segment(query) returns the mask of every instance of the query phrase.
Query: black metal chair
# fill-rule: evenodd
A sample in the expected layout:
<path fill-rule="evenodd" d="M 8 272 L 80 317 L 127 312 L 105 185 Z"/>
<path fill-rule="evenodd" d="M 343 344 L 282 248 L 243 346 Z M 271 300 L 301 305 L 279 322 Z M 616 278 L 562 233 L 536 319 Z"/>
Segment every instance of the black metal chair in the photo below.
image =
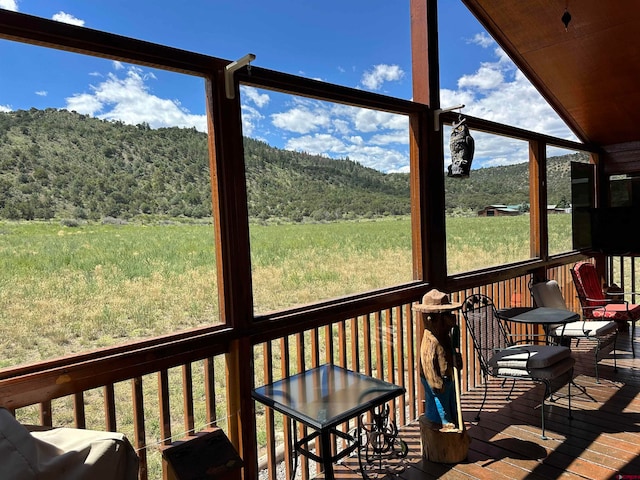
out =
<path fill-rule="evenodd" d="M 484 397 L 476 418 L 479 422 L 481 412 L 485 404 L 488 392 L 488 383 L 489 377 L 502 378 L 504 384 L 508 379 L 513 381 L 507 400 L 511 396 L 516 380 L 527 380 L 541 383 L 545 385 L 541 409 L 541 419 L 542 439 L 548 439 L 545 435 L 545 399 L 558 389 L 567 384 L 569 389 L 568 395 L 569 417 L 571 420 L 571 386 L 575 360 L 571 355 L 571 350 L 567 347 L 556 345 L 519 344 L 506 325 L 498 318 L 496 309 L 491 299 L 485 295 L 475 294 L 465 298 L 462 308 L 467 330 L 472 338 L 484 378 Z"/>

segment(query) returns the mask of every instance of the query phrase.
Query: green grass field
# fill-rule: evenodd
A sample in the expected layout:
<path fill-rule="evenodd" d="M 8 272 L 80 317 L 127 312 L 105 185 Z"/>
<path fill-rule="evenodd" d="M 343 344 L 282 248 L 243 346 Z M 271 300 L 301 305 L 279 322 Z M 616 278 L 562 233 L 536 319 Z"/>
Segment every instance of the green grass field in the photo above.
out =
<path fill-rule="evenodd" d="M 56 223 L 0 223 L 0 339 L 3 348 L 0 366 L 9 366 L 110 345 L 219 322 L 213 227 L 209 225 L 87 225 L 76 227 L 63 227 Z M 404 217 L 375 221 L 314 224 L 252 225 L 250 230 L 252 255 L 254 311 L 261 313 L 412 281 L 410 220 Z M 460 272 L 529 258 L 528 216 L 493 218 L 448 218 L 448 263 L 450 272 Z M 550 237 L 554 246 L 563 243 L 570 249 L 570 215 L 550 215 Z"/>
<path fill-rule="evenodd" d="M 0 223 L 0 340 L 2 347 L 0 368 L 31 362 L 219 322 L 213 228 L 209 225 L 87 225 L 65 228 L 58 223 Z M 312 224 L 251 225 L 254 310 L 260 313 L 402 283 L 412 280 L 410 219 L 404 217 L 373 221 Z M 447 218 L 449 271 L 453 272 L 469 270 L 529 258 L 529 216 L 493 218 Z M 144 378 L 146 429 L 150 478 L 161 478 L 157 392 L 157 379 L 152 374 Z M 133 439 L 130 382 L 115 385 L 118 429 Z M 87 428 L 104 429 L 102 391 L 98 389 L 84 393 Z M 563 251 L 570 249 L 570 215 L 556 215 L 549 218 L 551 242 Z M 194 383 L 196 430 L 205 426 L 203 369 L 194 363 Z M 181 380 L 180 369 L 170 369 L 171 411 L 176 413 L 175 424 L 180 424 Z M 56 425 L 73 425 L 71 398 L 64 398 L 53 401 Z M 225 426 L 224 375 L 216 378 L 220 426 Z M 20 410 L 19 417 L 24 423 L 38 423 L 38 409 L 28 408 Z M 216 371 L 224 372 L 223 358 L 216 358 Z M 259 438 L 264 444 L 264 430 L 258 431 Z"/>

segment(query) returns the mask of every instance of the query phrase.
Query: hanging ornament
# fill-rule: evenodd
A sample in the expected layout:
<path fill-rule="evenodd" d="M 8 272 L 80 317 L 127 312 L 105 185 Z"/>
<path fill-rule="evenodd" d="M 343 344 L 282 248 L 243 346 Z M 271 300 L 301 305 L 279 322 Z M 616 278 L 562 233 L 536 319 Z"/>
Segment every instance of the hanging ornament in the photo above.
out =
<path fill-rule="evenodd" d="M 453 177 L 468 177 L 470 171 L 474 153 L 475 143 L 469 132 L 465 119 L 461 114 L 458 118 L 458 122 L 453 124 L 453 129 L 450 138 L 450 146 L 452 163 L 448 168 L 448 176 Z"/>

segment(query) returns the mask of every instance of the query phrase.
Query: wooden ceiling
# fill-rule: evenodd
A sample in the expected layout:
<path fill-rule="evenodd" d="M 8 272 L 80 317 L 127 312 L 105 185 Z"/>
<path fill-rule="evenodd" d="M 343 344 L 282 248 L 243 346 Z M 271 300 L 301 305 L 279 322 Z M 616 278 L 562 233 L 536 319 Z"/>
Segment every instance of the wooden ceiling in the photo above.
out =
<path fill-rule="evenodd" d="M 640 24 L 640 0 L 461 0 L 465 4 L 583 142 L 603 146 L 640 140 L 640 39 L 636 30 Z M 572 17 L 566 30 L 561 18 L 567 7 Z"/>

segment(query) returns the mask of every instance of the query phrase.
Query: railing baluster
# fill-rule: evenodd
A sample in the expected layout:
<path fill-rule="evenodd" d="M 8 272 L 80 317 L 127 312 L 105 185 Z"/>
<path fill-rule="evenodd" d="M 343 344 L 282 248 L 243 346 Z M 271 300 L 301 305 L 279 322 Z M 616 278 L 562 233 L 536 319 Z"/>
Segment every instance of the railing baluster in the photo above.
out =
<path fill-rule="evenodd" d="M 304 332 L 295 334 L 296 346 L 296 355 L 297 357 L 296 362 L 297 372 L 304 372 L 306 364 L 305 359 L 305 345 Z M 303 456 L 299 456 L 298 460 L 303 480 L 308 480 L 309 476 L 309 463 L 307 457 Z M 300 439 L 307 435 L 307 427 L 299 423 L 298 426 L 298 433 Z M 319 448 L 319 443 L 316 443 L 316 448 Z"/>
<path fill-rule="evenodd" d="M 274 413 L 272 409 L 265 407 L 266 441 L 268 475 L 269 479 L 276 479 L 277 473 L 277 456 L 275 440 L 275 436 Z M 271 341 L 267 341 L 263 346 L 264 367 L 263 371 L 265 384 L 273 382 L 273 351 Z"/>
<path fill-rule="evenodd" d="M 84 392 L 79 392 L 73 395 L 74 422 L 75 427 L 82 429 L 86 428 L 86 419 L 84 401 Z"/>
<path fill-rule="evenodd" d="M 334 325 L 330 324 L 325 326 L 325 363 L 332 363 L 334 357 L 333 334 L 333 326 Z"/>
<path fill-rule="evenodd" d="M 339 365 L 343 367 L 347 367 L 347 352 L 346 341 L 345 320 L 338 322 L 338 345 Z"/>
<path fill-rule="evenodd" d="M 631 284 L 629 290 L 634 293 L 632 295 L 630 301 L 635 304 L 636 302 L 636 293 L 634 292 L 639 292 L 638 291 L 636 287 L 636 278 L 635 259 L 634 257 L 630 257 L 630 271 Z"/>
<path fill-rule="evenodd" d="M 371 377 L 372 369 L 371 346 L 371 323 L 370 314 L 366 314 L 363 319 L 363 323 L 364 355 L 365 356 L 364 360 L 365 374 Z"/>
<path fill-rule="evenodd" d="M 394 344 L 393 340 L 394 330 L 393 314 L 392 309 L 387 309 L 383 312 L 384 322 L 384 342 L 382 346 L 386 354 L 386 376 L 385 371 L 381 372 L 381 378 L 384 379 L 390 383 L 395 383 L 394 374 L 395 365 L 394 356 Z M 390 419 L 396 421 L 396 399 L 394 399 L 390 402 Z"/>
<path fill-rule="evenodd" d="M 205 391 L 206 413 L 206 420 L 208 425 L 213 425 L 217 423 L 216 402 L 215 372 L 214 363 L 214 357 L 207 357 L 204 361 L 204 373 Z"/>
<path fill-rule="evenodd" d="M 193 397 L 193 385 L 192 368 L 191 363 L 182 366 L 183 403 L 184 417 L 185 433 L 190 434 L 195 432 L 194 408 Z"/>
<path fill-rule="evenodd" d="M 147 480 L 148 475 L 145 422 L 144 405 L 143 382 L 142 377 L 136 377 L 131 380 L 132 388 L 133 417 L 134 427 L 134 437 L 133 442 L 134 446 L 137 451 L 139 459 L 139 480 Z"/>
<path fill-rule="evenodd" d="M 350 319 L 351 346 L 351 369 L 355 371 L 360 371 L 359 338 L 360 340 L 359 329 L 359 316 L 354 318 Z"/>
<path fill-rule="evenodd" d="M 283 428 L 284 440 L 286 448 L 284 453 L 285 463 L 286 478 L 291 478 L 293 465 L 293 460 L 291 450 L 289 446 L 293 444 L 291 424 L 283 415 Z M 289 376 L 290 372 L 289 363 L 290 359 L 290 355 L 287 336 L 280 339 L 281 357 L 281 378 Z"/>
<path fill-rule="evenodd" d="M 49 401 L 41 402 L 40 405 L 40 423 L 42 426 L 51 427 L 53 426 L 52 415 L 52 405 L 50 399 Z"/>
<path fill-rule="evenodd" d="M 103 390 L 104 394 L 104 406 L 105 424 L 105 428 L 109 431 L 116 432 L 117 430 L 116 408 L 115 405 L 115 392 L 113 383 L 105 385 Z"/>
<path fill-rule="evenodd" d="M 169 386 L 168 371 L 164 369 L 158 372 L 158 396 L 160 424 L 160 441 L 162 445 L 169 445 L 171 442 L 172 433 L 171 432 L 171 422 L 170 401 Z"/>
<path fill-rule="evenodd" d="M 384 373 L 383 351 L 382 328 L 382 323 L 381 314 L 379 310 L 374 313 L 375 325 L 375 330 L 374 334 L 375 338 L 376 364 L 376 377 L 380 379 L 384 378 L 383 371 Z"/>
<path fill-rule="evenodd" d="M 320 348 L 319 333 L 318 328 L 313 328 L 310 335 L 311 337 L 311 363 L 312 367 L 317 367 L 320 363 Z"/>
<path fill-rule="evenodd" d="M 406 388 L 405 375 L 405 365 L 404 328 L 403 310 L 401 306 L 394 308 L 396 320 L 396 330 L 395 334 L 396 338 L 396 342 L 395 353 L 397 357 L 397 365 L 396 374 L 397 378 L 395 383 Z M 407 399 L 407 395 L 406 394 L 400 397 L 399 420 L 400 425 L 406 425 L 406 416 L 405 407 Z"/>
<path fill-rule="evenodd" d="M 407 350 L 407 360 L 408 374 L 407 376 L 408 384 L 407 388 L 409 392 L 409 415 L 411 419 L 417 418 L 417 413 L 416 404 L 418 400 L 416 387 L 417 379 L 417 370 L 418 372 L 416 361 L 417 355 L 415 355 L 414 345 L 416 345 L 414 332 L 415 326 L 411 305 L 405 307 L 406 311 L 404 320 L 405 322 L 405 326 Z"/>

